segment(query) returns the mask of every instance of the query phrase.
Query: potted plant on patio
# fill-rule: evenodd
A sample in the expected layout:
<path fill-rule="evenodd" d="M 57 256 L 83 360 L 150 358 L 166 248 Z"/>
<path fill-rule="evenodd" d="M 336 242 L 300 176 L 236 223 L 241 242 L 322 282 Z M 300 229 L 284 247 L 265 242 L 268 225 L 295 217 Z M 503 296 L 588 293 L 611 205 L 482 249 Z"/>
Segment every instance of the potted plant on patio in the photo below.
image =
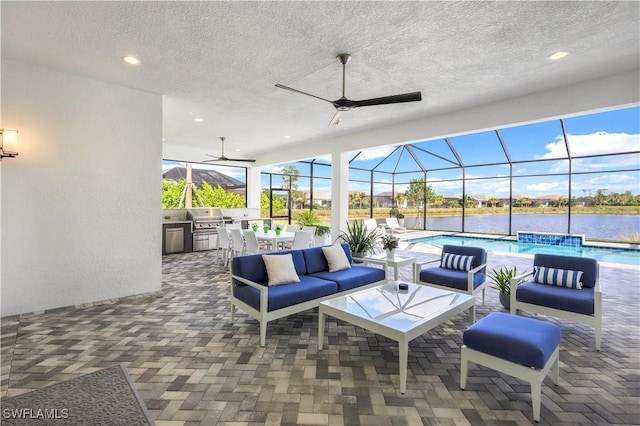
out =
<path fill-rule="evenodd" d="M 316 229 L 315 234 L 314 245 L 319 246 L 326 245 L 330 243 L 330 227 L 321 221 L 316 212 L 312 210 L 307 211 L 299 212 L 297 224 L 302 228 L 304 226 L 314 226 Z"/>
<path fill-rule="evenodd" d="M 370 231 L 367 229 L 362 220 L 356 220 L 352 222 L 347 222 L 347 229 L 339 235 L 338 239 L 349 244 L 354 258 L 362 258 L 368 253 L 373 253 L 375 248 L 378 244 L 378 233 L 375 229 Z"/>
<path fill-rule="evenodd" d="M 404 226 L 404 223 L 405 215 L 398 210 L 400 209 L 393 207 L 395 208 L 390 209 L 389 216 L 398 219 L 398 223 L 400 226 Z"/>
<path fill-rule="evenodd" d="M 510 309 L 510 303 L 511 279 L 518 275 L 516 266 L 510 269 L 504 266 L 499 269 L 494 269 L 487 274 L 492 283 L 492 288 L 499 290 L 499 298 L 500 302 L 505 309 Z M 524 280 L 520 280 L 518 284 L 524 282 Z"/>
<path fill-rule="evenodd" d="M 382 248 L 387 252 L 387 258 L 393 258 L 395 255 L 395 250 L 399 245 L 399 239 L 394 236 L 390 234 L 383 234 L 381 238 Z"/>

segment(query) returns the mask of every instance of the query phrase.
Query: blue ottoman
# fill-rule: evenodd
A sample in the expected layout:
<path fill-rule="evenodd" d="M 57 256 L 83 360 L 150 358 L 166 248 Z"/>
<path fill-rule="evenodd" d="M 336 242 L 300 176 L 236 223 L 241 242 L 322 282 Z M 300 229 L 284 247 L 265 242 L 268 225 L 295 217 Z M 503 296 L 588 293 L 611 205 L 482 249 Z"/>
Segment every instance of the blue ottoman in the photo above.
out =
<path fill-rule="evenodd" d="M 465 390 L 469 360 L 473 362 L 520 379 L 530 383 L 534 419 L 537 423 L 540 418 L 541 384 L 549 371 L 553 368 L 552 381 L 557 385 L 559 378 L 559 346 L 561 339 L 561 329 L 554 324 L 538 320 L 497 312 L 488 315 L 465 330 L 463 334 L 463 345 L 461 351 L 461 368 L 460 387 Z"/>

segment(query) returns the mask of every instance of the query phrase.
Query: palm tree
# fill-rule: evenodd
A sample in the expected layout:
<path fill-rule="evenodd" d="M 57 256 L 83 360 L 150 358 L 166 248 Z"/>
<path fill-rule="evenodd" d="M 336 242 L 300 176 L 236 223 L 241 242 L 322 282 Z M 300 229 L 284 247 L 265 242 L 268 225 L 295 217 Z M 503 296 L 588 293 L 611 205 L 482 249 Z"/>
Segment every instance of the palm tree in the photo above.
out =
<path fill-rule="evenodd" d="M 500 201 L 497 197 L 493 196 L 487 200 L 487 202 L 491 208 L 497 205 Z"/>

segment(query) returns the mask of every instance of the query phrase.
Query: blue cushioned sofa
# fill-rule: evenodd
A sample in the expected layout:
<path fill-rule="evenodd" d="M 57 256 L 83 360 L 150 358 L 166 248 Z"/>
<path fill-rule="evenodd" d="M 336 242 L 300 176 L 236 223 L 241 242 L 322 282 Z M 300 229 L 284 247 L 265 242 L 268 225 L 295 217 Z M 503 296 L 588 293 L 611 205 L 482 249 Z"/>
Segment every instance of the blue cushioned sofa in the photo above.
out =
<path fill-rule="evenodd" d="M 236 307 L 243 311 L 260 322 L 260 344 L 265 347 L 267 322 L 316 307 L 320 302 L 328 299 L 339 293 L 344 294 L 381 284 L 385 281 L 386 262 L 382 262 L 383 269 L 368 266 L 354 265 L 348 244 L 341 244 L 351 265 L 350 269 L 329 273 L 329 267 L 321 247 L 315 247 L 307 249 L 274 252 L 268 254 L 291 254 L 300 282 L 269 286 L 267 270 L 261 254 L 234 257 L 230 265 L 231 275 L 231 317 L 233 322 Z"/>

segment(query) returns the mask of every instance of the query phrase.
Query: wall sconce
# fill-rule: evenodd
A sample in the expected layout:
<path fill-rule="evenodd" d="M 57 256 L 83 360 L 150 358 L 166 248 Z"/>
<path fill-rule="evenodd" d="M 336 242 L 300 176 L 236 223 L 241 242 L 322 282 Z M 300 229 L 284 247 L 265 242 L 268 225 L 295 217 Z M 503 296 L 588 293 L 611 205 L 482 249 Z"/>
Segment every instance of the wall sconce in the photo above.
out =
<path fill-rule="evenodd" d="M 17 148 L 18 135 L 18 131 L 15 129 L 3 128 L 5 129 L 0 129 L 0 159 L 6 157 L 12 158 L 18 155 Z"/>

